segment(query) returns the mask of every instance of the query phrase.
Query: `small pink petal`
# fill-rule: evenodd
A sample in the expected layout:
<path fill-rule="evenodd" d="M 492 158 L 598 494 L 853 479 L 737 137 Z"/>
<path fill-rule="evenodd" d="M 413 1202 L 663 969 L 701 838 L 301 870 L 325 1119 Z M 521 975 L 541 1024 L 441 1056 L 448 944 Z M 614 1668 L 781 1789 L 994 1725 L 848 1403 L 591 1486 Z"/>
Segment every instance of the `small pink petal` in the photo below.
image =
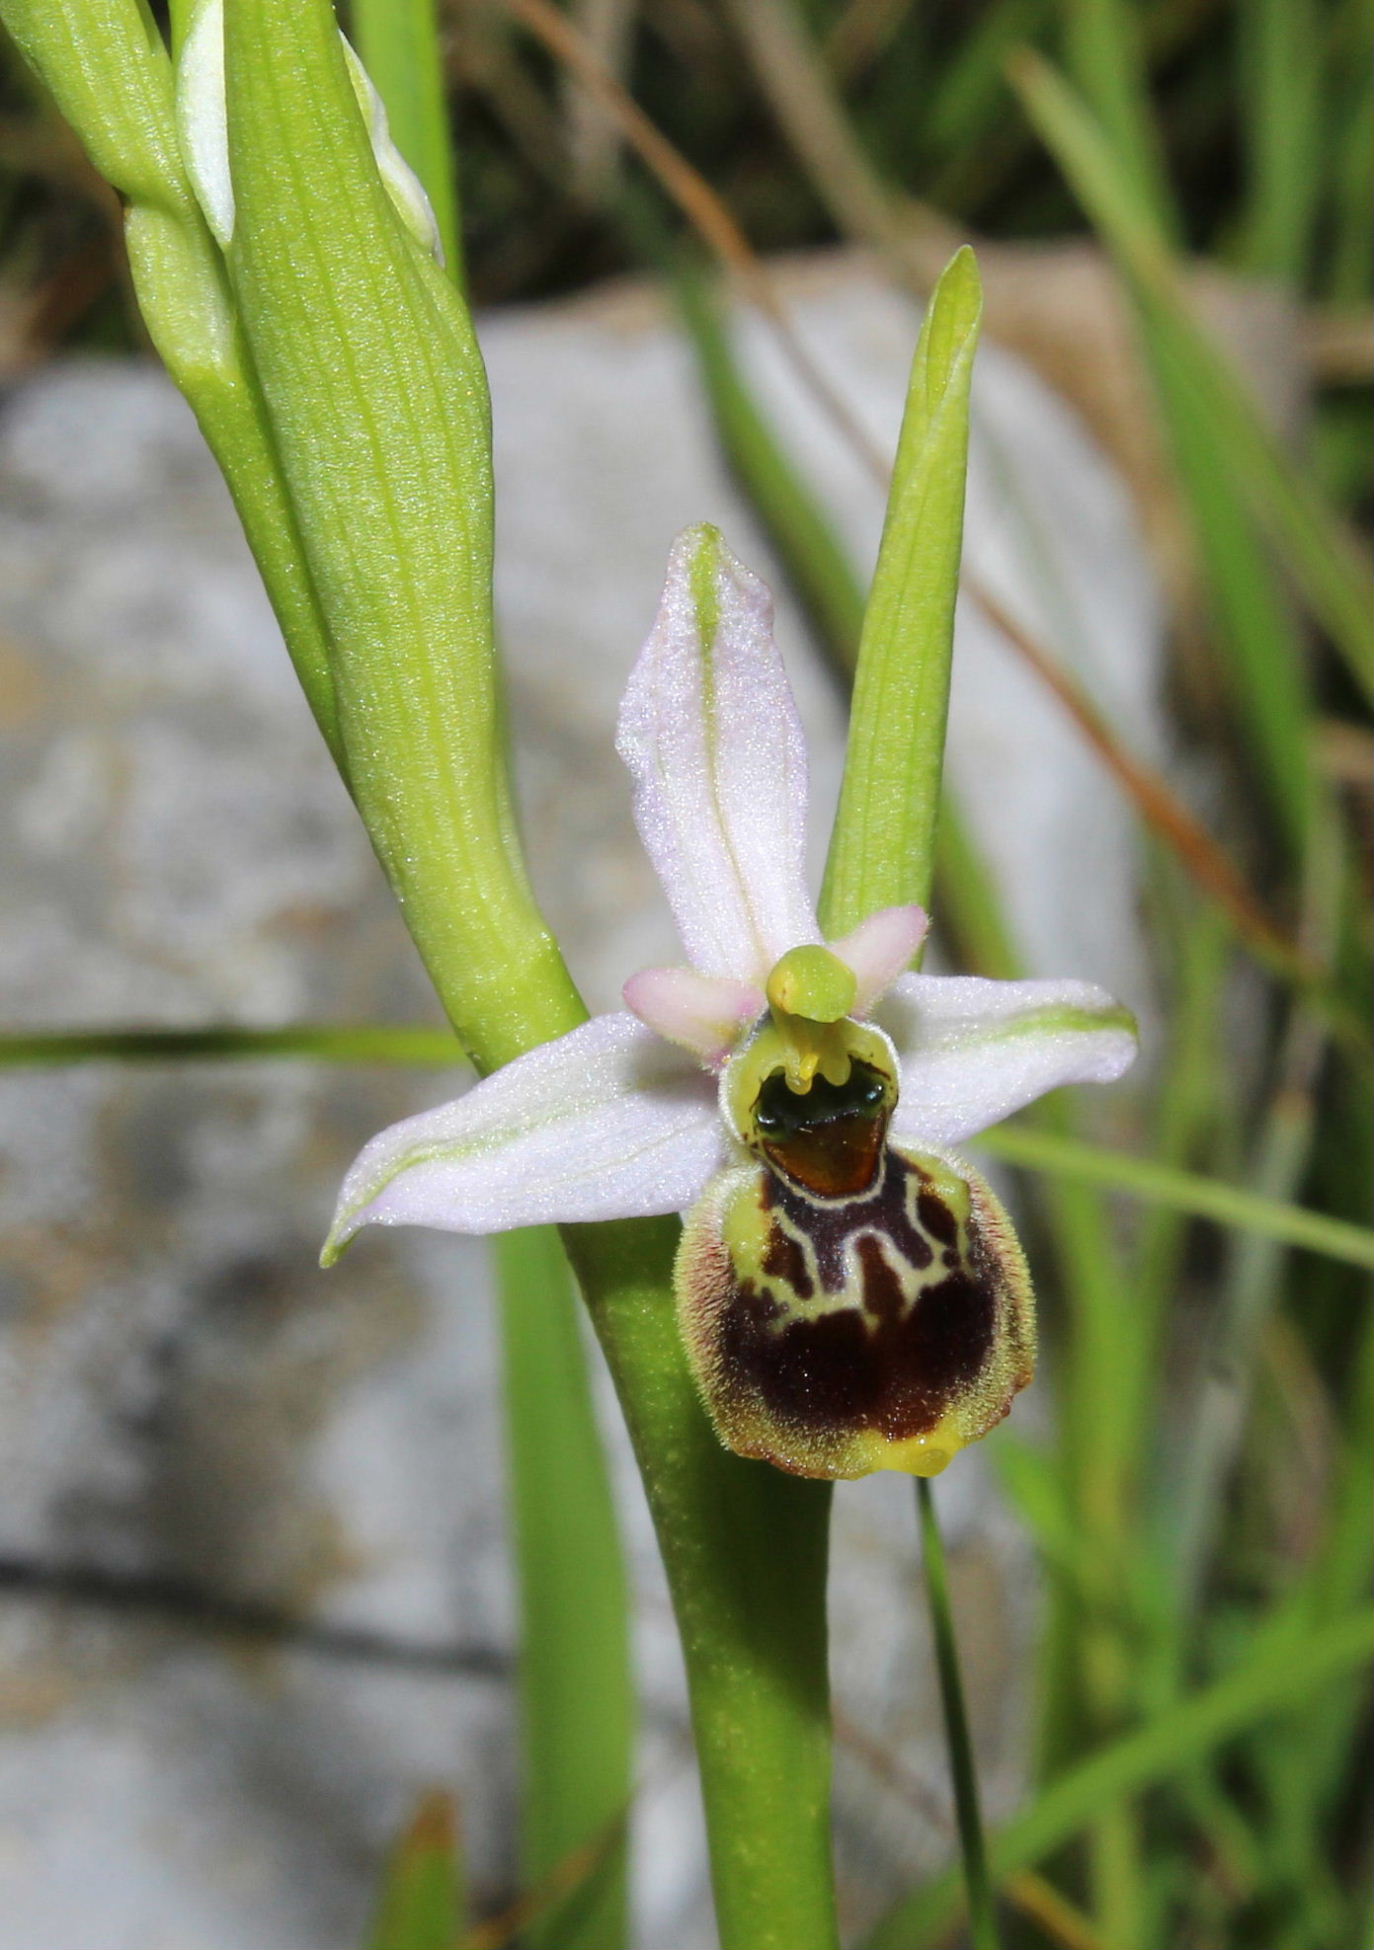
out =
<path fill-rule="evenodd" d="M 642 970 L 626 981 L 622 993 L 627 1007 L 645 1024 L 661 1036 L 694 1052 L 712 1067 L 719 1067 L 735 1046 L 744 1028 L 762 1015 L 768 1005 L 763 991 L 751 984 L 724 977 L 707 976 L 679 966 Z"/>
<path fill-rule="evenodd" d="M 898 977 L 905 973 L 927 934 L 928 916 L 920 906 L 913 904 L 882 909 L 872 914 L 847 936 L 829 944 L 832 952 L 852 970 L 859 986 L 853 1014 L 863 1016 Z"/>

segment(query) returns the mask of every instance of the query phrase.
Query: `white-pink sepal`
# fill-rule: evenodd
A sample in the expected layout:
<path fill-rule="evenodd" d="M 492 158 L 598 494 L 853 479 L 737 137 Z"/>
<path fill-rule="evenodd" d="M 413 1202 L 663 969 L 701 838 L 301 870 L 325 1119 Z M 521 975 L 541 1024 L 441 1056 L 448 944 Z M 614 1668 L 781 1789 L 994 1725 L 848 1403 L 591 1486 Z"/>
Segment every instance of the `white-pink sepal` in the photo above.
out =
<path fill-rule="evenodd" d="M 600 1016 L 502 1068 L 457 1100 L 389 1127 L 365 1148 L 346 1177 L 323 1258 L 329 1264 L 364 1224 L 411 1224 L 482 1234 L 527 1225 L 670 1213 L 689 1207 L 725 1157 L 729 1141 L 719 1119 L 715 1083 L 698 1065 L 627 1013 Z"/>
<path fill-rule="evenodd" d="M 935 1148 L 960 1141 L 996 1123 L 1053 1088 L 1072 1083 L 1114 1081 L 1137 1055 L 1137 1032 L 1133 1016 L 1102 989 L 1082 981 L 1005 981 L 915 974 L 899 978 L 877 1006 L 873 1018 L 892 1038 L 901 1066 L 901 1092 L 891 1125 L 894 1138 Z"/>
<path fill-rule="evenodd" d="M 714 528 L 704 525 L 686 530 L 673 545 L 657 618 L 627 683 L 616 745 L 633 777 L 635 822 L 671 907 L 688 959 L 700 973 L 764 983 L 773 964 L 791 947 L 821 939 L 805 879 L 807 761 L 801 726 L 772 633 L 772 600 L 763 584 L 737 561 Z"/>

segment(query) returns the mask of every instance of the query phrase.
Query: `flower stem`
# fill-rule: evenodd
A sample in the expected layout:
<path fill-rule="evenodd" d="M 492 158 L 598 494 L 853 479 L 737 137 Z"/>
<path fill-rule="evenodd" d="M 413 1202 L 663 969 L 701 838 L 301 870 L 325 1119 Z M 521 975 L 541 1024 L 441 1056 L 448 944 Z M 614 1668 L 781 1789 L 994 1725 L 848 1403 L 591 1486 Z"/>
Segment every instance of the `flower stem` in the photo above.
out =
<path fill-rule="evenodd" d="M 825 1600 L 830 1484 L 795 1477 L 726 1452 L 706 1419 L 684 1361 L 668 1290 L 678 1227 L 665 1219 L 566 1227 L 563 1236 L 620 1394 L 662 1551 L 683 1645 L 705 1804 L 721 1950 L 838 1950 L 829 1834 L 830 1746 Z"/>
<path fill-rule="evenodd" d="M 924 1478 L 916 1480 L 926 1586 L 932 1626 L 968 1899 L 973 1950 L 998 1950 L 999 1938 L 983 1833 L 977 1777 L 962 1686 L 944 1550 L 930 1483 Z"/>

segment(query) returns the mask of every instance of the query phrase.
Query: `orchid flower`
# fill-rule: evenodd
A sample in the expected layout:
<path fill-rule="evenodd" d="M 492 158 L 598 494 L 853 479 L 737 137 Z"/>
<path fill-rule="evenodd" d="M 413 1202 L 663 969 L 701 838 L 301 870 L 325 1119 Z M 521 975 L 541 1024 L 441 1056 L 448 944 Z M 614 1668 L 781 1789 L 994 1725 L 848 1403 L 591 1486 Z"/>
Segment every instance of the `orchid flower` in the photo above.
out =
<path fill-rule="evenodd" d="M 347 1176 L 323 1259 L 329 1264 L 363 1225 L 419 1224 L 463 1232 L 685 1212 L 674 1282 L 683 1341 L 706 1409 L 726 1447 L 802 1475 L 853 1478 L 884 1467 L 930 1476 L 1001 1418 L 1034 1369 L 1034 1301 L 1023 1255 L 1004 1210 L 981 1177 L 948 1149 L 1059 1084 L 1116 1079 L 1136 1053 L 1134 1021 L 1101 990 L 1080 981 L 998 981 L 907 973 L 928 926 L 919 906 L 881 909 L 844 938 L 824 943 L 803 873 L 808 774 L 800 722 L 773 638 L 770 595 L 704 525 L 676 541 L 657 617 L 623 698 L 617 747 L 633 778 L 635 819 L 678 926 L 688 965 L 639 971 L 624 984 L 625 1011 L 598 1016 L 497 1071 L 458 1100 L 390 1126 L 366 1147 Z"/>

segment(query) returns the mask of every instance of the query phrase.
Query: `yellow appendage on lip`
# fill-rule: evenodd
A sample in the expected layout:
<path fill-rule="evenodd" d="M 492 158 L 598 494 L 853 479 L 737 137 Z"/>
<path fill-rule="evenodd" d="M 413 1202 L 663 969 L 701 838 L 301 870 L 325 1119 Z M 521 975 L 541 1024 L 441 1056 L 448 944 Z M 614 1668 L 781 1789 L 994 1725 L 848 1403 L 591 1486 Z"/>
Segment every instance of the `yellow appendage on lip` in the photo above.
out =
<path fill-rule="evenodd" d="M 837 1087 L 848 1081 L 852 1052 L 847 1020 L 857 998 L 857 981 L 852 971 L 828 949 L 819 945 L 803 945 L 790 950 L 776 963 L 767 980 L 766 991 L 789 1088 L 805 1096 L 818 1072 Z"/>

